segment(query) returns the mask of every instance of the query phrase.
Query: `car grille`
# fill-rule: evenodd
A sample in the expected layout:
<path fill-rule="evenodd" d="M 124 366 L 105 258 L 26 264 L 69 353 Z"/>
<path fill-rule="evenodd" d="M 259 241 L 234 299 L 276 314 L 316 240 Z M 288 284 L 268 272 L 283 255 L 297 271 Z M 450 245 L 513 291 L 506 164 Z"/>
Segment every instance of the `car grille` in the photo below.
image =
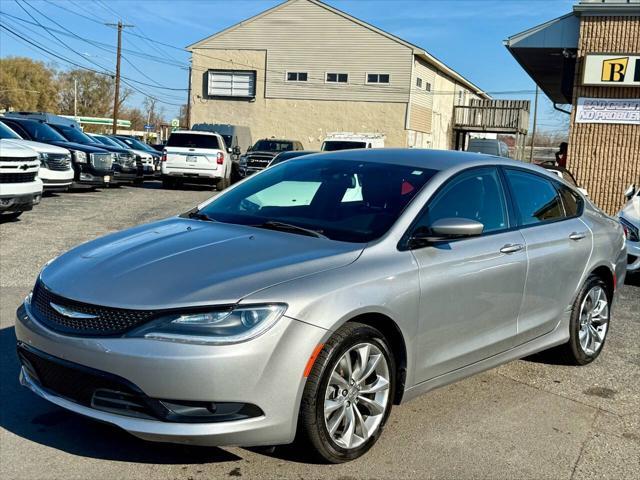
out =
<path fill-rule="evenodd" d="M 112 157 L 110 153 L 90 153 L 90 160 L 93 167 L 99 170 L 110 170 L 112 166 Z"/>
<path fill-rule="evenodd" d="M 49 154 L 47 159 L 45 162 L 47 168 L 51 170 L 58 171 L 65 171 L 69 170 L 70 166 L 70 157 L 65 154 Z"/>
<path fill-rule="evenodd" d="M 26 173 L 0 173 L 0 183 L 26 183 L 35 181 L 36 176 L 37 172 L 28 172 Z"/>
<path fill-rule="evenodd" d="M 32 162 L 37 160 L 37 157 L 6 157 L 2 156 L 4 157 L 0 157 L 0 161 L 5 162 Z"/>
<path fill-rule="evenodd" d="M 121 166 L 125 167 L 132 168 L 136 166 L 136 160 L 135 156 L 126 154 L 118 154 L 118 162 Z"/>
<path fill-rule="evenodd" d="M 155 312 L 146 310 L 132 310 L 98 306 L 75 301 L 57 295 L 47 289 L 39 280 L 34 287 L 31 303 L 33 312 L 38 321 L 52 330 L 68 334 L 86 336 L 118 336 L 148 321 L 153 317 Z M 63 315 L 52 307 L 52 303 L 76 312 L 93 316 L 92 318 L 74 318 Z"/>
<path fill-rule="evenodd" d="M 249 155 L 246 157 L 247 161 L 247 167 L 254 168 L 266 168 L 271 161 L 275 157 L 272 155 L 257 154 L 255 155 Z"/>

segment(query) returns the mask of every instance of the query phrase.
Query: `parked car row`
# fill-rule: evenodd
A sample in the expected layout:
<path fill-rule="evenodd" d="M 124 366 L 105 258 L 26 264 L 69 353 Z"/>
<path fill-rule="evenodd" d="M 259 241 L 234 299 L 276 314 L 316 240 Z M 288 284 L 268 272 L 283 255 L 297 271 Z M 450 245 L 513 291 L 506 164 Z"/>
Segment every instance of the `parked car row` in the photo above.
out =
<path fill-rule="evenodd" d="M 74 186 L 100 187 L 127 183 L 138 184 L 147 179 L 161 175 L 160 166 L 161 154 L 132 137 L 86 134 L 74 120 L 48 113 L 30 112 L 8 112 L 0 116 L 0 138 L 3 144 L 2 161 L 5 166 L 0 172 L 2 187 L 2 219 L 18 217 L 23 211 L 30 210 L 40 199 L 43 192 L 65 191 Z M 25 167 L 23 176 L 15 176 L 10 165 L 21 168 L 22 158 L 29 158 L 33 154 L 39 163 L 35 172 Z M 33 200 L 30 205 L 25 197 L 15 198 L 11 195 L 24 195 L 26 186 L 15 187 L 17 183 L 23 184 L 32 183 L 31 189 Z M 16 153 L 26 149 L 27 153 L 22 156 Z M 33 172 L 37 180 L 29 179 Z"/>

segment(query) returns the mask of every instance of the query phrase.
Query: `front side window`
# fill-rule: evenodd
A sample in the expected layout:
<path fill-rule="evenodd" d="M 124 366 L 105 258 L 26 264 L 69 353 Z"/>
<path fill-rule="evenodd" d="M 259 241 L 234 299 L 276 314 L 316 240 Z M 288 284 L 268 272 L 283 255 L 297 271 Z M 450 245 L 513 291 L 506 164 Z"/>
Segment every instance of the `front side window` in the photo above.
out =
<path fill-rule="evenodd" d="M 326 82 L 329 83 L 348 83 L 348 74 L 346 73 L 327 73 L 326 76 Z"/>
<path fill-rule="evenodd" d="M 437 220 L 453 218 L 460 218 L 478 221 L 484 225 L 483 233 L 489 233 L 508 229 L 508 216 L 505 197 L 500 179 L 496 168 L 490 167 L 488 168 L 475 169 L 455 177 L 444 187 L 428 205 L 427 209 L 418 221 L 417 228 L 428 228 Z"/>
<path fill-rule="evenodd" d="M 308 80 L 308 76 L 307 72 L 287 72 L 287 81 L 294 82 L 305 82 Z"/>
<path fill-rule="evenodd" d="M 334 240 L 360 243 L 372 241 L 386 233 L 412 199 L 436 172 L 428 169 L 389 164 L 316 158 L 303 158 L 290 162 L 284 162 L 249 179 L 213 201 L 202 209 L 202 213 L 216 221 L 247 225 L 259 226 L 267 222 L 281 222 L 313 230 Z"/>
<path fill-rule="evenodd" d="M 208 75 L 208 88 L 207 93 L 209 97 L 228 97 L 251 98 L 255 97 L 256 72 L 254 71 L 209 70 Z"/>
<path fill-rule="evenodd" d="M 540 176 L 533 174 L 517 170 L 506 169 L 505 171 L 509 184 L 521 225 L 525 226 L 557 220 L 564 218 L 564 208 L 560 197 L 552 182 Z"/>
<path fill-rule="evenodd" d="M 388 74 L 382 74 L 374 73 L 372 74 L 367 74 L 367 83 L 384 84 L 389 84 L 390 82 L 390 75 Z"/>
<path fill-rule="evenodd" d="M 52 127 L 58 131 L 69 141 L 78 143 L 83 144 L 93 144 L 91 143 L 99 144 L 99 142 L 90 137 L 80 130 L 74 127 L 65 125 L 52 125 Z"/>

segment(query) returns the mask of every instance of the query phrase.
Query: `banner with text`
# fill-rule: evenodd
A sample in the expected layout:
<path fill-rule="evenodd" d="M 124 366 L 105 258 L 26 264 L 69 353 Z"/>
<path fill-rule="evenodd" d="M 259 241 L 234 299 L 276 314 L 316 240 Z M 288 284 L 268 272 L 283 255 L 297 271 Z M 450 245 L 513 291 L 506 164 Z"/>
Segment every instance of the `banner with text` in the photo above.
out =
<path fill-rule="evenodd" d="M 624 124 L 636 125 L 640 125 L 640 99 L 612 99 L 590 98 L 578 98 L 575 120 L 576 123 Z"/>

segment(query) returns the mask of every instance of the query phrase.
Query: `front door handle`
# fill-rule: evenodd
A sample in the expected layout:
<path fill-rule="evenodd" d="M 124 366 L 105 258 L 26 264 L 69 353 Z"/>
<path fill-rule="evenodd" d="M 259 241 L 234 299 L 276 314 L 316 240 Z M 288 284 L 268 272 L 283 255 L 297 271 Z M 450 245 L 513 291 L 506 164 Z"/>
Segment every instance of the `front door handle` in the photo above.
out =
<path fill-rule="evenodd" d="M 503 247 L 500 250 L 501 253 L 508 254 L 515 253 L 520 251 L 524 249 L 524 245 L 520 244 L 508 244 Z"/>
<path fill-rule="evenodd" d="M 578 241 L 583 239 L 586 237 L 586 233 L 582 232 L 574 232 L 569 235 L 569 239 L 570 239 L 574 241 Z"/>

